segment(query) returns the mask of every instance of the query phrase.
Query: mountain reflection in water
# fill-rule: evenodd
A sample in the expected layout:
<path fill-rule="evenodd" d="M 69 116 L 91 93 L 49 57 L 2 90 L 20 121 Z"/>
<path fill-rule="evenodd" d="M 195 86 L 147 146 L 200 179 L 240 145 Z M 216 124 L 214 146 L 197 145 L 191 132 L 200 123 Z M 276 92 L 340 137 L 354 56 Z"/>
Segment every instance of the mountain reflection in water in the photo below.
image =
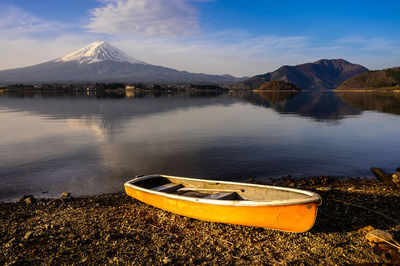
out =
<path fill-rule="evenodd" d="M 339 99 L 335 93 L 331 92 L 261 92 L 263 93 L 244 96 L 245 99 L 254 104 L 271 108 L 282 114 L 295 114 L 303 116 L 311 117 L 317 120 L 323 121 L 338 120 L 350 115 L 358 115 L 362 112 L 356 109 Z"/>
<path fill-rule="evenodd" d="M 399 106 L 398 97 L 379 96 L 373 101 L 367 96 L 344 96 L 330 92 L 318 93 L 303 92 L 295 93 L 224 93 L 220 92 L 194 93 L 107 93 L 97 94 L 93 92 L 5 93 L 0 94 L 0 186 L 0 200 L 16 199 L 23 194 L 33 194 L 40 197 L 42 191 L 50 191 L 46 196 L 56 196 L 65 191 L 75 194 L 94 194 L 121 191 L 123 182 L 136 175 L 158 173 L 201 178 L 246 181 L 250 178 L 263 179 L 290 174 L 294 176 L 327 174 L 337 176 L 371 176 L 369 168 L 375 166 L 390 170 L 398 166 L 398 133 L 400 129 L 400 117 L 376 112 L 364 112 L 363 109 L 375 109 L 381 112 L 397 113 Z"/>
<path fill-rule="evenodd" d="M 400 115 L 400 93 L 394 92 L 380 92 L 372 91 L 370 92 L 338 92 L 337 94 L 340 99 L 344 102 L 355 108 L 363 110 L 376 110 L 380 112 L 388 113 L 393 114 Z"/>

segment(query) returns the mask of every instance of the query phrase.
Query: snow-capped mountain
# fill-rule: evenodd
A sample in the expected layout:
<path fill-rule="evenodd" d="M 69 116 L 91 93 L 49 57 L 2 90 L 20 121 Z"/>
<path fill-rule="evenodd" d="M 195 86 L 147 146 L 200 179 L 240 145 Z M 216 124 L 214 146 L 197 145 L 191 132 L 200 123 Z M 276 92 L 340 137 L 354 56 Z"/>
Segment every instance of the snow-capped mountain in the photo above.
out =
<path fill-rule="evenodd" d="M 121 62 L 121 63 L 125 62 L 135 64 L 148 64 L 144 62 L 130 56 L 125 53 L 119 49 L 113 46 L 108 43 L 103 41 L 104 42 L 96 42 L 89 45 L 81 49 L 60 58 L 55 61 L 58 62 L 68 62 L 75 61 L 81 64 L 89 64 L 108 60 L 110 61 Z"/>
<path fill-rule="evenodd" d="M 104 42 L 95 42 L 81 49 L 54 60 L 33 66 L 0 71 L 0 85 L 4 84 L 23 83 L 27 84 L 44 83 L 64 83 L 87 82 L 134 82 L 159 83 L 231 83 L 243 80 L 229 75 L 211 75 L 199 73 L 191 73 L 146 63 L 128 55 L 122 51 L 108 43 Z"/>

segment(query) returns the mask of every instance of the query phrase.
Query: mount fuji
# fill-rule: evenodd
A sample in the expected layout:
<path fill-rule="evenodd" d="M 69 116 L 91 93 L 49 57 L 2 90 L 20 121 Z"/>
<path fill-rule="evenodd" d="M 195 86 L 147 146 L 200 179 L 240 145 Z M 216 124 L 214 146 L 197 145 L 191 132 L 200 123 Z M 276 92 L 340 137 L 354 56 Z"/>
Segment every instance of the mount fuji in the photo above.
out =
<path fill-rule="evenodd" d="M 192 73 L 184 71 L 180 71 L 170 68 L 148 64 L 128 55 L 119 49 L 106 42 L 95 42 L 81 49 L 59 58 L 51 61 L 32 66 L 0 71 L 0 84 L 26 83 L 68 83 L 91 82 L 133 82 L 156 83 L 231 83 L 243 80 L 229 75 L 212 75 L 200 73 Z"/>

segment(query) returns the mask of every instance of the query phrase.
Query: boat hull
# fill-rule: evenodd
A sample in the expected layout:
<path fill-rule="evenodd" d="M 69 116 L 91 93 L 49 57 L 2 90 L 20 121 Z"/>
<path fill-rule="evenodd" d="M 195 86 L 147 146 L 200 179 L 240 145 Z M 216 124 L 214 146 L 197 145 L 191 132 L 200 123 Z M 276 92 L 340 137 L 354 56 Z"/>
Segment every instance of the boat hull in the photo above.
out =
<path fill-rule="evenodd" d="M 313 227 L 317 214 L 318 206 L 320 202 L 316 202 L 277 206 L 248 206 L 220 205 L 198 202 L 189 201 L 176 198 L 167 197 L 137 189 L 133 187 L 125 185 L 125 190 L 128 195 L 138 200 L 158 208 L 177 214 L 205 221 L 225 223 L 241 225 L 261 227 L 279 230 L 299 233 L 308 231 Z"/>

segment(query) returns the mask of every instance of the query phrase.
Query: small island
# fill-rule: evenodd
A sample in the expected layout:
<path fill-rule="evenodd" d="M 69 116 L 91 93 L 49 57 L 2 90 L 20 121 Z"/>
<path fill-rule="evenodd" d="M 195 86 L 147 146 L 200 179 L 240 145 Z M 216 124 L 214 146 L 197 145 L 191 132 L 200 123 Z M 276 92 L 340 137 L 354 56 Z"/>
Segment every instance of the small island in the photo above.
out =
<path fill-rule="evenodd" d="M 281 80 L 272 80 L 261 85 L 258 89 L 252 91 L 258 92 L 257 91 L 261 92 L 270 91 L 289 91 L 291 92 L 298 91 L 298 90 L 297 86 L 291 83 Z"/>

